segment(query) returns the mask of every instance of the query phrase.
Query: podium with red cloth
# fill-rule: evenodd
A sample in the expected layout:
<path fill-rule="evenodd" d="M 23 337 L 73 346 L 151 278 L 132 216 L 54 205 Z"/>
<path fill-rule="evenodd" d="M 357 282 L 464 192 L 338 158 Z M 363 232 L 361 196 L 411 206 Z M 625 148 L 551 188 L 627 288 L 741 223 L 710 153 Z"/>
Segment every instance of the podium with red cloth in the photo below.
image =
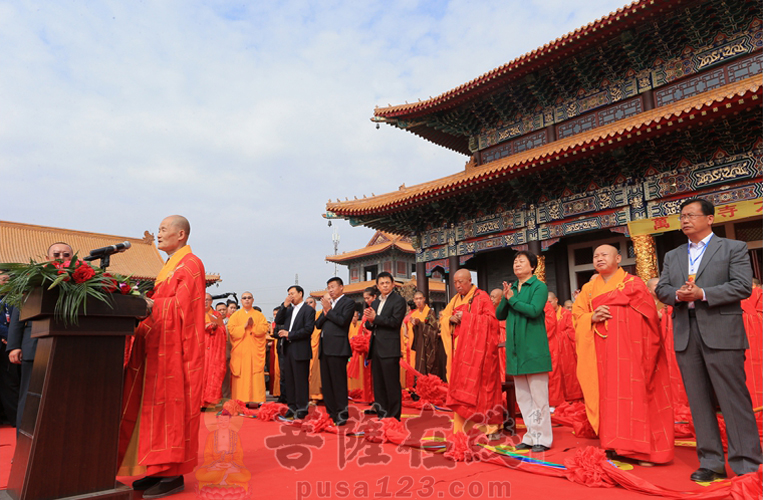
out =
<path fill-rule="evenodd" d="M 121 416 L 125 338 L 133 334 L 137 318 L 147 315 L 147 304 L 142 297 L 115 294 L 108 297 L 109 304 L 89 297 L 86 306 L 86 315 L 79 315 L 78 324 L 65 326 L 54 315 L 58 292 L 39 289 L 32 292 L 21 310 L 21 320 L 32 320 L 32 335 L 38 342 L 25 408 L 18 429 L 18 436 L 7 489 L 0 492 L 0 500 L 10 499 L 17 500 L 61 498 L 129 500 L 132 490 L 116 481 L 119 425 Z"/>

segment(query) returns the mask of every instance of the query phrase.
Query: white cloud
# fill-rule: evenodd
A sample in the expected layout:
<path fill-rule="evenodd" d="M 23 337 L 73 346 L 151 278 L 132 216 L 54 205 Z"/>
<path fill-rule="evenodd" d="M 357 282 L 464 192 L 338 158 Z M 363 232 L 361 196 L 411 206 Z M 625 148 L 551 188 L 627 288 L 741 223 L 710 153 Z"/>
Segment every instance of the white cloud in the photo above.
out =
<path fill-rule="evenodd" d="M 389 126 L 376 130 L 370 120 L 375 105 L 397 104 L 440 94 L 621 6 L 615 1 L 474 2 L 338 1 L 234 2 L 116 2 L 18 3 L 0 5 L 0 167 L 3 195 L 1 219 L 138 237 L 147 229 L 153 232 L 164 215 L 183 212 L 193 223 L 192 245 L 210 271 L 222 273 L 221 291 L 251 289 L 266 312 L 281 299 L 297 272 L 306 289 L 320 289 L 334 270 L 322 257 L 333 252 L 331 230 L 320 216 L 327 200 L 382 193 L 447 175 L 462 169 L 466 158 Z M 341 252 L 364 246 L 373 232 L 340 221 Z"/>

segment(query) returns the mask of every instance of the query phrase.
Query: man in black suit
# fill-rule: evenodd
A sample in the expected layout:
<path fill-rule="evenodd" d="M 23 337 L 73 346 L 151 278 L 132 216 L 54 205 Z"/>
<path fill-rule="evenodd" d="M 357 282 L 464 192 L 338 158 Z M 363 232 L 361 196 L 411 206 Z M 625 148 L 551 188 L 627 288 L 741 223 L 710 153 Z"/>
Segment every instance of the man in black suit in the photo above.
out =
<path fill-rule="evenodd" d="M 338 277 L 332 277 L 327 283 L 328 293 L 321 298 L 322 311 L 316 321 L 316 326 L 322 329 L 319 348 L 320 368 L 324 404 L 330 416 L 337 425 L 344 425 L 348 417 L 347 365 L 348 359 L 352 354 L 348 336 L 350 327 L 355 311 L 355 301 L 343 295 L 343 281 Z"/>
<path fill-rule="evenodd" d="M 288 404 L 287 396 L 285 371 L 283 367 L 286 364 L 285 355 L 283 348 L 284 340 L 278 336 L 278 332 L 283 328 L 283 324 L 277 320 L 278 312 L 284 307 L 280 305 L 273 310 L 274 319 L 272 326 L 272 336 L 276 339 L 272 346 L 268 343 L 268 347 L 276 350 L 275 356 L 277 360 L 279 368 L 279 380 L 274 380 L 273 375 L 275 372 L 272 366 L 267 367 L 270 374 L 273 390 L 278 383 L 279 391 L 278 403 Z M 269 356 L 265 359 L 269 361 Z"/>
<path fill-rule="evenodd" d="M 0 296 L 0 408 L 6 420 L 14 427 L 16 427 L 18 402 L 19 402 L 20 368 L 19 366 L 10 362 L 6 348 L 8 332 L 8 328 L 13 308 L 4 303 Z M 0 276 L 0 284 L 3 284 L 3 276 Z"/>
<path fill-rule="evenodd" d="M 680 206 L 681 229 L 690 241 L 667 253 L 664 259 L 663 270 L 655 291 L 660 301 L 673 307 L 674 348 L 686 390 L 697 438 L 697 450 L 700 468 L 690 476 L 693 481 L 704 482 L 726 477 L 724 454 L 713 398 L 715 394 L 726 424 L 728 439 L 728 463 L 737 475 L 755 472 L 761 463 L 761 447 L 744 369 L 745 351 L 749 346 L 744 327 L 741 300 L 750 296 L 752 289 L 752 273 L 746 243 L 719 237 L 713 234 L 714 206 L 706 199 L 689 199 Z"/>
<path fill-rule="evenodd" d="M 32 323 L 28 321 L 20 321 L 19 309 L 12 308 L 10 323 L 8 331 L 8 342 L 6 348 L 11 363 L 21 364 L 21 375 L 19 393 L 19 401 L 17 411 L 17 434 L 21 424 L 36 351 L 37 339 L 31 337 Z M 62 242 L 57 242 L 48 247 L 47 258 L 50 262 L 56 260 L 69 261 L 73 255 L 73 251 L 70 245 Z"/>
<path fill-rule="evenodd" d="M 303 302 L 304 290 L 299 285 L 294 285 L 288 288 L 288 295 L 279 309 L 274 321 L 282 327 L 277 333 L 283 354 L 284 363 L 281 367 L 285 382 L 286 398 L 289 408 L 286 418 L 304 419 L 307 415 L 309 396 L 309 371 L 310 361 L 312 357 L 311 338 L 315 322 L 315 312 L 313 308 Z"/>
<path fill-rule="evenodd" d="M 381 294 L 372 304 L 371 308 L 365 308 L 364 317 L 372 327 L 372 333 L 369 348 L 369 356 L 371 363 L 374 389 L 375 409 L 380 418 L 395 418 L 400 420 L 401 414 L 401 392 L 399 360 L 401 356 L 401 326 L 405 316 L 407 305 L 405 299 L 398 294 L 394 292 L 394 282 L 391 274 L 387 272 L 381 272 L 376 279 L 377 287 Z"/>

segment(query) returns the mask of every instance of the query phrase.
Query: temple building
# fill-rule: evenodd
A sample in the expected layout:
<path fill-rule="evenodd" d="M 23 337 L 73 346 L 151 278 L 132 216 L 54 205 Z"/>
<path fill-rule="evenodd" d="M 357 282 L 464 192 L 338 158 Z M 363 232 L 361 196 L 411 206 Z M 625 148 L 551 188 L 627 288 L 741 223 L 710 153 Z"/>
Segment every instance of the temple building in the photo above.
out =
<path fill-rule="evenodd" d="M 32 260 L 39 262 L 45 261 L 47 248 L 55 242 L 67 242 L 80 259 L 86 257 L 91 250 L 129 241 L 131 245 L 129 249 L 121 253 L 113 254 L 110 258 L 109 271 L 131 277 L 137 281 L 154 281 L 165 263 L 155 244 L 154 235 L 145 230 L 143 238 L 135 238 L 80 231 L 12 222 L 0 221 L 0 263 L 28 263 Z M 216 274 L 206 274 L 207 287 L 220 281 L 220 276 Z M 96 260 L 91 263 L 96 266 L 100 263 Z"/>
<path fill-rule="evenodd" d="M 593 275 L 592 256 L 594 247 L 607 242 L 620 248 L 625 269 L 646 279 L 656 276 L 664 253 L 685 241 L 677 217 L 681 201 L 699 195 L 716 205 L 715 234 L 747 242 L 755 276 L 761 278 L 763 189 L 763 141 L 761 127 L 761 75 L 763 39 L 760 3 L 746 0 L 639 0 L 447 92 L 427 100 L 375 109 L 372 121 L 405 130 L 466 157 L 465 168 L 452 175 L 378 196 L 327 203 L 325 216 L 412 238 L 420 290 L 428 287 L 425 277 L 437 271 L 446 274 L 461 266 L 476 271 L 480 288 L 488 290 L 511 278 L 514 252 L 526 248 L 540 256 L 538 273 L 561 299 L 568 299 Z"/>
<path fill-rule="evenodd" d="M 416 271 L 416 258 L 415 251 L 408 236 L 396 235 L 381 231 L 377 231 L 365 247 L 340 254 L 327 256 L 327 261 L 345 265 L 349 268 L 349 280 L 345 282 L 344 294 L 350 297 L 358 303 L 363 301 L 363 291 L 368 287 L 375 286 L 375 280 L 379 272 L 387 272 L 391 273 L 398 288 L 410 292 L 417 284 L 410 283 Z M 446 284 L 443 280 L 443 275 L 436 273 L 428 281 L 430 304 L 438 311 L 446 306 Z M 311 292 L 311 296 L 319 300 L 327 291 L 322 290 Z"/>

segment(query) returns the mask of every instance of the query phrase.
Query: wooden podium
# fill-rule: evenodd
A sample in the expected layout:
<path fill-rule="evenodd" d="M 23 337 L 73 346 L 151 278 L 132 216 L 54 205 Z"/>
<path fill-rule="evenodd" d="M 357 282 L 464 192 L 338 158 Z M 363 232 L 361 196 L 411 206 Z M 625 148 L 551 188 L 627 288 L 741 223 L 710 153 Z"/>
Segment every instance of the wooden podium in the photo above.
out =
<path fill-rule="evenodd" d="M 37 289 L 30 295 L 21 311 L 21 320 L 32 320 L 32 337 L 39 338 L 26 403 L 22 417 L 7 489 L 0 492 L 0 499 L 39 500 L 69 498 L 86 499 L 130 499 L 131 489 L 116 481 L 119 430 L 123 384 L 123 369 L 125 337 L 133 334 L 137 318 L 147 315 L 145 299 L 135 296 L 115 294 L 110 295 L 112 307 L 98 300 L 88 299 L 87 314 L 79 317 L 79 324 L 65 327 L 53 318 L 58 293 Z"/>

